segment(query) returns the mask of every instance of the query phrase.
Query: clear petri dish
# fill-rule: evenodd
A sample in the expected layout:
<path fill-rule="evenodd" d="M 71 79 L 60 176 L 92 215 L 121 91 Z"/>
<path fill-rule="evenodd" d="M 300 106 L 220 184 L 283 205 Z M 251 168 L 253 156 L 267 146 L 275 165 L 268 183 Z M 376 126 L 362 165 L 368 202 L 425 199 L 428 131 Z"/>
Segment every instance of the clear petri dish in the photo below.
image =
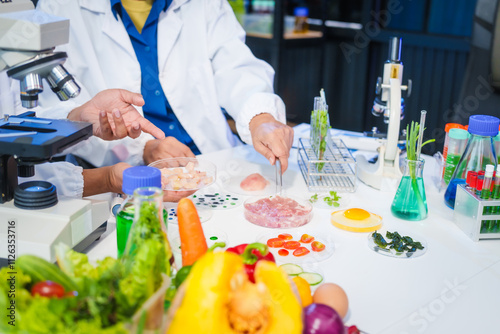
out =
<path fill-rule="evenodd" d="M 209 161 L 197 158 L 181 157 L 176 158 L 168 158 L 155 161 L 147 166 L 159 168 L 162 174 L 162 189 L 170 191 L 195 191 L 206 187 L 214 183 L 216 179 L 216 166 Z"/>
<path fill-rule="evenodd" d="M 378 215 L 369 212 L 363 209 L 355 208 L 349 209 L 336 211 L 331 214 L 331 223 L 336 227 L 348 231 L 361 233 L 372 232 L 379 229 L 382 225 L 382 217 Z"/>
<path fill-rule="evenodd" d="M 279 231 L 263 233 L 257 237 L 257 241 L 268 245 L 270 251 L 273 255 L 277 263 L 281 265 L 287 263 L 297 264 L 301 266 L 307 265 L 311 267 L 316 267 L 316 264 L 326 260 L 333 255 L 335 248 L 335 244 L 332 237 L 323 238 L 319 232 L 297 232 L 297 230 L 279 230 Z M 313 241 L 307 242 L 301 242 L 301 236 L 306 233 L 314 238 Z M 279 245 L 274 242 L 278 239 L 282 239 L 283 244 Z M 321 250 L 314 246 L 319 242 L 321 246 Z M 283 240 L 284 236 L 288 236 L 289 237 Z"/>
<path fill-rule="evenodd" d="M 246 219 L 253 224 L 270 228 L 290 228 L 302 226 L 310 222 L 312 218 L 312 205 L 305 200 L 276 195 L 274 196 L 267 196 L 250 198 L 244 202 L 244 214 Z"/>
<path fill-rule="evenodd" d="M 413 251 L 396 251 L 395 249 L 388 247 L 388 246 L 384 248 L 376 244 L 374 240 L 374 233 L 369 233 L 368 238 L 368 247 L 375 252 L 379 254 L 391 257 L 403 259 L 407 259 L 419 257 L 425 254 L 428 248 L 426 240 L 422 236 L 418 234 L 413 232 L 407 233 L 403 231 L 398 231 L 401 237 L 409 237 L 415 242 L 419 242 L 424 249 L 416 249 Z M 386 234 L 388 232 L 385 230 L 375 231 L 381 234 L 386 242 L 390 242 L 393 240 L 388 238 Z"/>

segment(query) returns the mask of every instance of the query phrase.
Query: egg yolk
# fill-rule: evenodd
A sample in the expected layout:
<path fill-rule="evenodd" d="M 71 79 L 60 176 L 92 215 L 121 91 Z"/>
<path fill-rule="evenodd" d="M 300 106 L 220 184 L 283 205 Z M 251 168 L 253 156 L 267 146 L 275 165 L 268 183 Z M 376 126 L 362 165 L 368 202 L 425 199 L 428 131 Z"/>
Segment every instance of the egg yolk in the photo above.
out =
<path fill-rule="evenodd" d="M 355 208 L 351 208 L 353 209 L 349 209 L 344 212 L 344 216 L 349 219 L 354 220 L 362 220 L 366 219 L 370 217 L 370 213 L 367 211 L 363 209 Z"/>

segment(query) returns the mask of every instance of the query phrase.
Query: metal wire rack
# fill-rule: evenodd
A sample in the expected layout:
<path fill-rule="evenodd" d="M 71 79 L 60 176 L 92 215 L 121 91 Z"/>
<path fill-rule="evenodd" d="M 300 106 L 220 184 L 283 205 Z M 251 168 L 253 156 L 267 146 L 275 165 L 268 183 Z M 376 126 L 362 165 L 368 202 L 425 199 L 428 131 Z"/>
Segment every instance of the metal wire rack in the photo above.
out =
<path fill-rule="evenodd" d="M 356 188 L 356 161 L 341 139 L 333 138 L 327 141 L 327 145 L 323 159 L 319 160 L 317 155 L 311 145 L 309 138 L 299 138 L 298 161 L 299 166 L 309 191 L 329 191 L 354 192 Z"/>

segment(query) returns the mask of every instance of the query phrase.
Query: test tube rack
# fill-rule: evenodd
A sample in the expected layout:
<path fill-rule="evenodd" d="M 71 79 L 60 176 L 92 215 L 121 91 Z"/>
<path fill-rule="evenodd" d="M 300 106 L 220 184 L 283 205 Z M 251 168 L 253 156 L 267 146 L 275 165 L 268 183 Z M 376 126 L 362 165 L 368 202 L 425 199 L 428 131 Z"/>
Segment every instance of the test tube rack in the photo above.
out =
<path fill-rule="evenodd" d="M 457 188 L 454 211 L 454 223 L 468 236 L 474 241 L 478 241 L 481 239 L 500 239 L 500 199 L 482 199 L 475 194 L 467 190 L 465 184 L 459 184 Z M 494 214 L 490 213 L 494 210 Z"/>
<path fill-rule="evenodd" d="M 333 191 L 354 192 L 356 188 L 356 161 L 341 139 L 337 138 L 328 138 L 325 152 L 323 158 L 320 160 L 312 146 L 309 138 L 300 138 L 298 152 L 298 164 L 310 192 Z"/>

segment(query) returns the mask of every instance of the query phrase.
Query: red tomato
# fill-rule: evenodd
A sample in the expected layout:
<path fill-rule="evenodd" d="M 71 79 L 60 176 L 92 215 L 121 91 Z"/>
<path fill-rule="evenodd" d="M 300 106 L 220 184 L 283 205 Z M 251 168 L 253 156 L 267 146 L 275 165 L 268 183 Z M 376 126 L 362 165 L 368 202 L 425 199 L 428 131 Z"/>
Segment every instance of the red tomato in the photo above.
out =
<path fill-rule="evenodd" d="M 267 245 L 272 248 L 279 248 L 283 246 L 285 242 L 283 239 L 277 238 L 272 238 L 267 241 Z"/>
<path fill-rule="evenodd" d="M 31 292 L 32 296 L 38 295 L 51 298 L 54 297 L 60 298 L 66 295 L 63 287 L 59 284 L 51 281 L 43 281 L 37 283 L 32 287 Z"/>
<path fill-rule="evenodd" d="M 311 252 L 306 248 L 304 247 L 298 247 L 293 253 L 294 256 L 298 257 L 307 255 L 307 254 Z"/>
<path fill-rule="evenodd" d="M 285 249 L 280 249 L 278 252 L 279 255 L 281 256 L 285 256 L 289 255 L 289 251 Z"/>
<path fill-rule="evenodd" d="M 313 241 L 311 245 L 312 250 L 316 252 L 320 252 L 324 250 L 325 249 L 325 245 L 322 243 L 318 241 Z"/>
<path fill-rule="evenodd" d="M 283 233 L 285 234 L 281 234 L 277 237 L 282 239 L 285 240 L 292 240 L 293 238 L 293 236 L 287 233 Z"/>
<path fill-rule="evenodd" d="M 301 237 L 300 242 L 305 243 L 311 243 L 314 239 L 314 237 L 310 235 L 306 234 L 303 234 Z"/>
<path fill-rule="evenodd" d="M 293 241 L 286 241 L 284 244 L 284 248 L 291 250 L 296 249 L 299 247 L 300 247 L 300 242 L 291 240 Z"/>

